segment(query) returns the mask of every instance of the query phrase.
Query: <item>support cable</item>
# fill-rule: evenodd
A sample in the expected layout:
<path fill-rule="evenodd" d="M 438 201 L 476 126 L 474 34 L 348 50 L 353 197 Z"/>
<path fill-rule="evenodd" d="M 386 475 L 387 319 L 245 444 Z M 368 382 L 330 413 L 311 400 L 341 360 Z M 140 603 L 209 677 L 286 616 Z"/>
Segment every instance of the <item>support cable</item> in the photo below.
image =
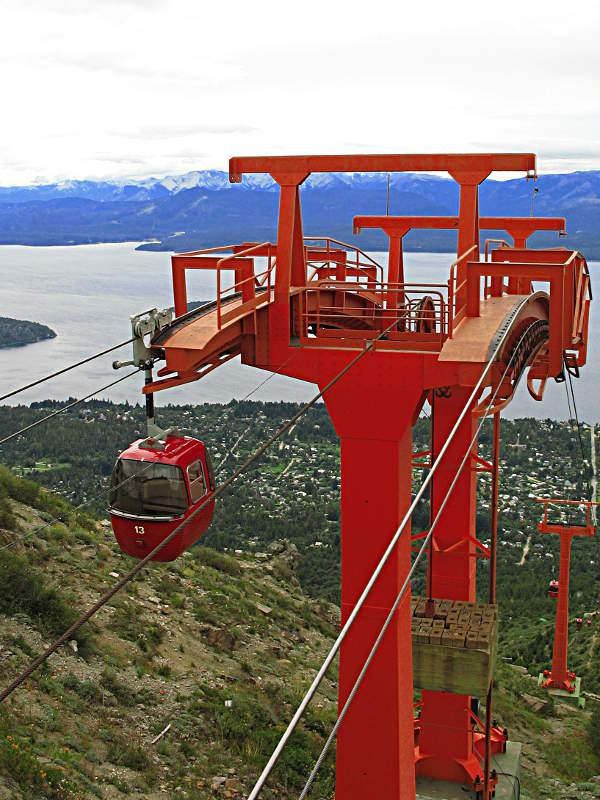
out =
<path fill-rule="evenodd" d="M 42 532 L 47 528 L 54 524 L 65 524 L 61 519 L 52 518 L 51 520 L 35 529 L 26 533 L 10 542 L 0 547 L 0 553 L 17 545 L 22 543 L 27 539 Z M 282 370 L 297 354 L 292 354 L 287 360 L 256 386 L 238 402 L 244 402 L 254 394 L 272 378 Z M 150 462 L 146 467 L 139 472 L 129 476 L 111 489 L 116 490 L 134 478 L 138 478 L 146 472 L 154 465 Z M 246 429 L 243 434 L 239 437 L 234 446 L 225 456 L 216 469 L 215 474 L 219 473 L 225 462 L 238 445 L 249 429 Z M 70 514 L 81 510 L 92 503 L 93 497 L 82 502 L 70 510 Z"/>
<path fill-rule="evenodd" d="M 427 598 L 427 613 L 433 615 L 433 565 L 434 557 L 433 538 L 431 538 L 428 559 Z M 435 390 L 432 391 L 431 406 L 430 429 L 430 463 L 433 464 L 434 460 L 435 449 L 434 445 L 435 439 Z M 435 481 L 432 479 L 430 486 L 429 497 L 429 525 L 431 528 L 434 503 L 434 487 Z"/>
<path fill-rule="evenodd" d="M 567 382 L 565 379 L 564 383 L 566 395 L 569 417 L 568 423 L 571 434 L 572 434 L 572 425 L 573 415 Z M 571 505 L 568 503 L 566 508 L 567 524 L 570 525 L 571 519 Z M 571 501 L 572 497 L 571 486 L 570 484 L 567 493 L 567 500 Z M 574 468 L 576 467 L 574 458 L 571 454 L 571 461 Z M 572 440 L 572 435 L 570 437 Z"/>
<path fill-rule="evenodd" d="M 299 796 L 299 800 L 305 800 L 319 769 L 355 696 L 396 611 L 408 588 L 412 577 L 422 557 L 426 551 L 436 526 L 455 486 L 472 452 L 483 425 L 513 361 L 519 350 L 518 344 L 514 350 L 480 421 L 476 431 L 468 446 L 461 463 L 448 489 L 437 513 L 401 588 L 392 606 L 355 683 L 317 760 L 304 788 Z M 448 439 L 435 463 L 437 464 L 449 441 Z M 465 410 L 469 408 L 473 398 L 472 394 L 465 406 Z M 251 794 L 248 800 L 253 800 L 257 795 Z M 452 436 L 458 424 L 457 421 L 450 436 Z M 464 415 L 464 410 L 459 418 L 459 422 Z"/>
<path fill-rule="evenodd" d="M 515 800 L 520 800 L 521 796 L 521 788 L 520 779 L 518 775 L 510 772 L 502 771 L 498 762 L 497 758 L 493 755 L 493 759 L 496 765 L 496 773 L 501 776 L 507 777 L 512 779 L 513 788 L 511 794 L 512 798 Z"/>
<path fill-rule="evenodd" d="M 140 372 L 141 370 L 137 369 L 125 375 L 100 388 L 80 399 L 74 401 L 47 415 L 17 431 L 16 431 L 0 440 L 0 445 L 4 444 L 14 438 L 67 411 L 115 385 Z"/>
<path fill-rule="evenodd" d="M 378 578 L 386 564 L 400 537 L 408 524 L 415 509 L 425 492 L 467 413 L 469 413 L 471 404 L 477 399 L 487 376 L 511 329 L 507 328 L 501 336 L 480 377 L 436 459 L 397 529 L 377 566 L 373 572 L 347 620 L 286 729 L 249 796 L 247 800 L 256 800 L 273 768 L 318 688 Z M 424 540 L 422 551 L 429 541 L 429 537 Z M 513 353 L 512 360 L 518 349 L 518 344 Z"/>
<path fill-rule="evenodd" d="M 271 371 L 269 375 L 264 379 L 239 401 L 240 403 L 246 401 L 275 376 L 281 372 L 285 366 L 299 354 L 297 352 L 292 354 L 275 370 Z M 218 475 L 226 462 L 238 446 L 239 444 L 251 428 L 249 426 L 238 438 L 232 447 L 225 455 L 215 470 L 215 475 Z M 230 411 L 231 416 L 232 411 Z"/>
<path fill-rule="evenodd" d="M 22 543 L 33 536 L 38 534 L 54 524 L 66 524 L 62 519 L 52 518 L 43 525 L 20 536 L 0 547 L 0 553 L 17 545 Z M 134 478 L 138 478 L 143 475 L 154 466 L 154 462 L 151 461 L 141 470 L 127 477 L 111 489 L 115 491 Z M 69 509 L 69 513 L 76 513 L 92 503 L 92 498 L 82 502 L 76 506 Z"/>
<path fill-rule="evenodd" d="M 578 415 L 571 374 L 565 363 L 565 371 L 568 377 L 568 382 L 564 381 L 569 413 L 569 427 L 575 418 L 579 443 L 581 464 L 581 472 L 586 475 L 586 481 L 588 488 L 588 493 L 591 500 L 593 493 L 591 489 L 589 470 L 586 469 L 585 462 L 585 456 L 580 423 Z M 569 505 L 567 508 L 567 521 L 570 525 L 571 515 L 571 509 Z M 571 456 L 572 465 L 576 469 L 575 457 Z M 571 500 L 571 487 L 567 493 L 567 499 Z"/>
<path fill-rule="evenodd" d="M 582 463 L 582 468 L 584 465 L 585 457 L 584 452 L 584 448 L 582 438 L 580 422 L 579 420 L 573 386 L 571 373 L 567 370 L 568 379 L 572 400 L 573 405 L 573 409 L 577 427 L 578 436 L 580 448 Z"/>
<path fill-rule="evenodd" d="M 198 507 L 161 542 L 142 559 L 77 620 L 4 689 L 0 693 L 0 704 L 8 697 L 62 645 L 72 638 L 73 634 L 92 617 L 145 567 L 147 563 L 165 547 L 210 503 L 222 494 L 257 460 L 309 410 L 343 377 L 366 355 L 373 350 L 375 342 L 385 336 L 397 323 L 396 318 L 394 322 L 373 339 L 368 341 L 363 349 L 341 370 L 309 401 L 289 420 L 273 434 L 228 478 L 201 502 Z"/>
<path fill-rule="evenodd" d="M 127 340 L 81 360 L 73 364 L 52 373 L 42 378 L 38 379 L 10 392 L 0 396 L 0 402 L 1 402 L 26 390 L 31 388 L 89 362 L 131 343 L 136 339 L 131 338 Z"/>

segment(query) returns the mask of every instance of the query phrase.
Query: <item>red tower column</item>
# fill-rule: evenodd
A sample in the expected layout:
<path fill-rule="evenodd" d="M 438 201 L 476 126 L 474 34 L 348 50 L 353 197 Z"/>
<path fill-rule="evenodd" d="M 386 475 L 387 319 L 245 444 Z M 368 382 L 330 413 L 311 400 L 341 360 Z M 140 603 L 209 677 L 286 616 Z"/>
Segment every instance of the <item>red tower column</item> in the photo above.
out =
<path fill-rule="evenodd" d="M 473 783 L 478 775 L 483 780 L 483 771 L 478 757 L 473 751 L 473 738 L 469 696 L 424 691 L 417 756 L 417 774 L 442 780 Z M 476 598 L 476 562 L 474 545 L 469 537 L 475 536 L 477 474 L 468 459 L 433 532 L 435 544 L 431 574 L 432 585 L 430 589 L 433 597 L 474 602 Z M 462 423 L 433 479 L 432 520 L 435 518 L 476 431 L 476 419 L 469 413 Z M 450 397 L 436 396 L 433 419 L 433 459 L 446 441 L 470 394 L 470 389 L 450 387 Z"/>
<path fill-rule="evenodd" d="M 542 684 L 545 688 L 564 690 L 574 694 L 575 688 L 575 673 L 568 670 L 568 623 L 571 544 L 574 536 L 594 537 L 595 530 L 591 516 L 596 503 L 591 501 L 555 500 L 548 498 L 538 498 L 544 505 L 544 517 L 537 527 L 542 534 L 557 534 L 561 539 L 559 581 L 552 668 L 551 672 L 545 670 L 542 676 L 546 679 Z M 570 508 L 575 507 L 586 511 L 585 524 L 553 523 L 549 521 L 549 505 L 566 507 L 568 514 Z"/>
<path fill-rule="evenodd" d="M 546 679 L 543 685 L 547 688 L 556 688 L 573 692 L 574 686 L 575 672 L 569 672 L 567 664 L 568 652 L 568 621 L 569 599 L 570 560 L 571 545 L 574 533 L 566 527 L 560 534 L 560 558 L 559 581 L 552 666 L 551 672 L 545 671 L 544 675 Z"/>
<path fill-rule="evenodd" d="M 421 395 L 421 387 L 398 386 L 391 369 L 386 375 L 384 354 L 368 357 L 324 397 L 341 442 L 341 542 L 342 624 L 346 621 L 411 503 L 412 457 L 412 420 Z M 370 797 L 385 800 L 415 800 L 413 699 L 410 591 L 407 591 L 389 627 L 340 728 L 337 740 L 336 773 L 336 800 L 365 800 Z M 341 648 L 339 672 L 339 709 L 343 707 L 410 568 L 410 526 L 407 526 Z M 392 355 L 390 366 L 400 366 Z"/>

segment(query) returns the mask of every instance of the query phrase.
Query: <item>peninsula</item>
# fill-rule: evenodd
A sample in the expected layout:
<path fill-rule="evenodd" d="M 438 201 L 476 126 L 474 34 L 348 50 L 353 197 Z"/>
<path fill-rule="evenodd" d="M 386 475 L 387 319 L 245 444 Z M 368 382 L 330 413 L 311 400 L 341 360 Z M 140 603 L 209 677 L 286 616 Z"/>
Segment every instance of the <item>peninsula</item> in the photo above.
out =
<path fill-rule="evenodd" d="M 0 348 L 21 346 L 56 337 L 56 332 L 50 328 L 42 324 L 35 322 L 4 317 L 0 317 Z"/>

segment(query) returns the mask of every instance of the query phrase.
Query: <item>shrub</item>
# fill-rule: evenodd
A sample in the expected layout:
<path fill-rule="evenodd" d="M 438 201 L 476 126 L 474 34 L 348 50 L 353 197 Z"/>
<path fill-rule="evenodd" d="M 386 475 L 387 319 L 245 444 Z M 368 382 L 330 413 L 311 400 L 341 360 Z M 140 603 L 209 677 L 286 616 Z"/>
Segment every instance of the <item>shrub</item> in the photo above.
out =
<path fill-rule="evenodd" d="M 134 606 L 129 604 L 118 605 L 110 623 L 110 629 L 123 639 L 136 643 L 141 651 L 149 658 L 153 657 L 166 632 L 159 624 L 149 623 L 139 617 Z"/>
<path fill-rule="evenodd" d="M 103 671 L 100 680 L 100 684 L 106 689 L 124 706 L 134 706 L 138 700 L 136 693 L 129 688 L 117 674 L 114 670 L 107 669 Z"/>
<path fill-rule="evenodd" d="M 16 530 L 16 519 L 10 507 L 8 499 L 8 493 L 4 487 L 0 483 L 0 527 L 12 531 Z"/>
<path fill-rule="evenodd" d="M 234 577 L 238 577 L 242 574 L 242 570 L 238 562 L 232 557 L 208 547 L 202 545 L 195 547 L 192 551 L 196 561 L 200 564 L 207 566 Z"/>
<path fill-rule="evenodd" d="M 15 733 L 15 722 L 4 709 L 0 709 L 0 773 L 18 786 L 21 791 L 20 796 L 27 800 L 40 800 L 44 798 L 55 800 L 74 800 L 83 796 L 66 776 L 64 772 L 51 765 L 41 763 L 30 749 L 29 743 Z"/>
<path fill-rule="evenodd" d="M 16 477 L 7 467 L 0 465 L 0 497 L 9 498 L 32 507 L 45 514 L 50 514 L 52 518 L 60 518 L 66 521 L 72 519 L 79 525 L 84 527 L 89 524 L 89 516 L 83 512 L 74 510 L 68 501 L 56 494 L 46 490 L 34 481 Z"/>
<path fill-rule="evenodd" d="M 74 692 L 83 700 L 89 703 L 101 704 L 103 701 L 103 693 L 96 683 L 89 681 L 81 681 L 74 675 L 69 673 L 63 677 L 62 682 L 64 687 Z"/>
<path fill-rule="evenodd" d="M 9 550 L 0 551 L 0 586 L 10 587 L 9 591 L 0 593 L 0 611 L 8 616 L 20 613 L 26 614 L 37 629 L 45 635 L 56 636 L 71 626 L 78 616 L 70 597 L 60 593 L 53 587 L 47 585 L 47 580 L 44 574 L 30 565 L 25 557 Z M 89 633 L 80 629 L 77 633 L 78 648 L 84 655 L 91 643 Z"/>
<path fill-rule="evenodd" d="M 130 768 L 137 771 L 141 771 L 147 769 L 149 765 L 149 759 L 143 750 L 135 745 L 130 745 L 125 739 L 116 739 L 108 744 L 107 749 L 107 760 L 116 765 Z"/>

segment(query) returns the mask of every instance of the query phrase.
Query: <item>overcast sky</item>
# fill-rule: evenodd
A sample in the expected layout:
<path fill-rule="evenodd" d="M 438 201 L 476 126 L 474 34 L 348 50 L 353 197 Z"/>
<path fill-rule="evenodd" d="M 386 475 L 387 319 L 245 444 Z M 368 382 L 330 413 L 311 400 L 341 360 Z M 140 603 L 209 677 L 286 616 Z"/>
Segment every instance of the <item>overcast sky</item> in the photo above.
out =
<path fill-rule="evenodd" d="M 1 0 L 0 61 L 2 72 L 2 102 L 0 186 L 69 178 L 161 175 L 205 168 L 225 169 L 230 155 L 294 153 L 489 151 L 525 150 L 538 152 L 540 173 L 600 168 L 600 3 L 523 0 L 516 2 L 361 1 L 179 0 Z"/>

